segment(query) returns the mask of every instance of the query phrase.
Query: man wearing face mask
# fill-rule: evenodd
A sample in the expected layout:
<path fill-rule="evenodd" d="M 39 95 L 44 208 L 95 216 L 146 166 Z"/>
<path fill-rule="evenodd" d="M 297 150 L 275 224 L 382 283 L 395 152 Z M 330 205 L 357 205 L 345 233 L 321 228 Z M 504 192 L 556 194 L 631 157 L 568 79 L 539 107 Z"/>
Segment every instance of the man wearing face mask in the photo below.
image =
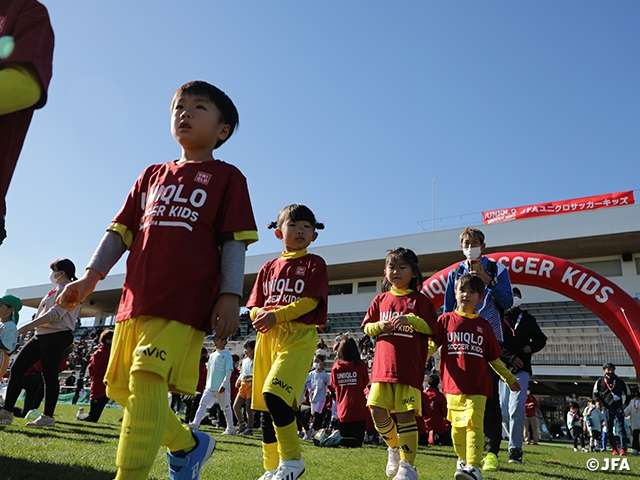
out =
<path fill-rule="evenodd" d="M 9 383 L 7 387 L 5 403 L 0 412 L 0 424 L 11 424 L 13 420 L 13 409 L 21 391 L 23 377 L 27 370 L 39 360 L 41 360 L 43 380 L 45 385 L 45 400 L 44 413 L 35 420 L 25 425 L 31 427 L 55 426 L 55 421 L 53 417 L 59 394 L 59 386 L 58 369 L 65 351 L 73 342 L 73 331 L 79 314 L 80 306 L 68 311 L 57 305 L 55 300 L 66 284 L 75 279 L 75 265 L 68 259 L 60 259 L 51 263 L 50 281 L 55 285 L 42 300 L 34 319 L 18 329 L 19 336 L 35 328 L 36 332 L 20 351 L 13 364 Z"/>
<path fill-rule="evenodd" d="M 601 402 L 603 409 L 603 414 L 608 435 L 612 449 L 612 455 L 627 455 L 628 438 L 624 420 L 624 409 L 627 407 L 631 400 L 629 388 L 623 380 L 615 374 L 616 367 L 612 363 L 608 362 L 603 365 L 604 376 L 598 379 L 595 383 L 593 389 L 593 397 Z M 621 437 L 621 448 L 618 450 L 617 437 L 613 433 L 614 423 L 616 430 Z"/>
<path fill-rule="evenodd" d="M 444 302 L 444 312 L 453 312 L 457 306 L 455 298 L 455 286 L 459 277 L 468 273 L 479 276 L 485 284 L 484 298 L 478 304 L 476 308 L 480 317 L 486 319 L 491 326 L 499 343 L 503 344 L 503 333 L 502 324 L 503 312 L 512 307 L 513 301 L 512 289 L 508 271 L 506 267 L 483 256 L 482 253 L 486 247 L 484 234 L 478 228 L 468 227 L 460 234 L 460 248 L 467 260 L 451 271 L 448 276 Z M 491 397 L 487 397 L 484 419 L 484 429 L 488 454 L 482 461 L 484 471 L 495 471 L 499 469 L 498 455 L 502 436 L 502 415 L 500 406 L 498 389 L 499 381 L 498 375 L 492 369 L 493 385 L 493 393 Z"/>
<path fill-rule="evenodd" d="M 547 338 L 538 325 L 535 317 L 520 308 L 522 295 L 518 288 L 513 288 L 513 306 L 505 312 L 503 328 L 502 360 L 517 378 L 522 388 L 520 392 L 511 392 L 504 382 L 500 382 L 500 396 L 503 424 L 509 436 L 509 463 L 522 463 L 523 454 L 522 449 L 524 430 L 527 391 L 530 377 L 532 373 L 531 360 L 532 354 L 537 353 L 545 347 Z"/>

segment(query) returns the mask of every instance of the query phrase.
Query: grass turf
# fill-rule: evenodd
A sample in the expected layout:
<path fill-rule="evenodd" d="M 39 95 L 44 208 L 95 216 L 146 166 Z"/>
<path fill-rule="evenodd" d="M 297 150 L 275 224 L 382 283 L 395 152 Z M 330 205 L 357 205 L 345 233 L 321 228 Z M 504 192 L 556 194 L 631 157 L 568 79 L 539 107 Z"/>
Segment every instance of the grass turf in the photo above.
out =
<path fill-rule="evenodd" d="M 56 411 L 56 428 L 25 428 L 26 419 L 15 418 L 12 426 L 0 425 L 0 480 L 112 480 L 115 476 L 114 460 L 119 435 L 121 410 L 106 409 L 99 424 L 75 421 L 77 407 L 59 404 Z M 611 453 L 574 453 L 571 444 L 553 443 L 525 447 L 523 465 L 507 464 L 503 444 L 501 471 L 485 473 L 484 479 L 539 480 L 557 479 L 564 480 L 595 480 L 613 478 L 640 478 L 640 457 L 625 457 L 629 470 L 604 471 L 599 469 L 592 472 L 587 469 L 587 459 L 596 458 L 602 468 L 606 457 L 611 463 Z M 386 448 L 378 446 L 365 446 L 360 449 L 330 448 L 318 448 L 304 441 L 303 454 L 306 466 L 305 480 L 370 480 L 385 479 Z M 255 480 L 263 474 L 259 431 L 253 437 L 220 435 L 222 430 L 204 426 L 203 430 L 213 435 L 218 443 L 213 457 L 206 463 L 201 476 L 202 480 Z M 452 447 L 420 447 L 416 463 L 420 479 L 452 479 L 455 468 L 455 456 Z M 166 458 L 161 447 L 149 477 L 158 480 L 168 478 Z"/>

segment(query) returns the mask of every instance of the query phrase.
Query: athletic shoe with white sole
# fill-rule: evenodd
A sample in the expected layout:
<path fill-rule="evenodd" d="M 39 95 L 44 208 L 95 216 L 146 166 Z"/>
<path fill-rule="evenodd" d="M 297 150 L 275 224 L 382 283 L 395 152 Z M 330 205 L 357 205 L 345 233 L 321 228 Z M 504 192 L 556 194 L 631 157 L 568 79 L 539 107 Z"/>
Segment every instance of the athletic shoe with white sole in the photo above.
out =
<path fill-rule="evenodd" d="M 274 475 L 275 475 L 276 470 L 274 469 L 272 470 L 266 470 L 265 473 L 257 480 L 272 480 Z"/>
<path fill-rule="evenodd" d="M 2 424 L 11 425 L 13 421 L 14 417 L 14 414 L 7 410 L 3 409 L 1 410 L 0 411 L 0 424 Z"/>
<path fill-rule="evenodd" d="M 216 443 L 213 437 L 203 432 L 196 430 L 192 430 L 192 434 L 196 442 L 196 446 L 191 452 L 187 453 L 182 457 L 167 451 L 167 455 L 169 466 L 169 478 L 172 480 L 199 480 L 201 470 L 204 464 L 211 456 L 215 449 Z"/>
<path fill-rule="evenodd" d="M 284 460 L 280 459 L 278 468 L 272 478 L 272 480 L 295 480 L 302 476 L 305 471 L 305 466 L 302 457 L 297 460 Z"/>
<path fill-rule="evenodd" d="M 42 414 L 37 418 L 31 422 L 26 423 L 26 426 L 31 427 L 51 427 L 55 426 L 55 419 L 52 417 Z"/>
<path fill-rule="evenodd" d="M 418 476 L 416 468 L 408 462 L 400 460 L 398 469 L 397 473 L 393 479 L 394 480 L 418 480 Z"/>
<path fill-rule="evenodd" d="M 388 447 L 388 459 L 386 467 L 386 475 L 390 478 L 394 478 L 398 472 L 400 459 L 400 455 L 399 448 L 395 448 Z"/>
<path fill-rule="evenodd" d="M 454 476 L 455 480 L 482 480 L 482 474 L 480 470 L 473 466 L 466 466 L 461 470 L 457 470 Z"/>

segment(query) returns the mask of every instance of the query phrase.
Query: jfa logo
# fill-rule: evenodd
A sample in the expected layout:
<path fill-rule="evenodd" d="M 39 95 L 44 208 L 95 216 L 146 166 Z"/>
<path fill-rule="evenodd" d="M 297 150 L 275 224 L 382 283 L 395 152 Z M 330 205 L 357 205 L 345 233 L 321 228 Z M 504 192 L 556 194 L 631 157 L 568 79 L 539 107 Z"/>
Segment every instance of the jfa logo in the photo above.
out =
<path fill-rule="evenodd" d="M 297 266 L 296 268 L 295 275 L 298 276 L 304 276 L 306 273 L 306 266 Z"/>
<path fill-rule="evenodd" d="M 483 333 L 483 327 L 481 326 L 477 326 L 477 332 L 479 333 Z"/>
<path fill-rule="evenodd" d="M 587 467 L 590 471 L 603 470 L 601 471 L 630 470 L 630 466 L 629 466 L 627 458 L 610 458 L 604 457 L 604 463 L 601 468 L 598 460 L 594 458 L 590 458 L 586 463 Z"/>
<path fill-rule="evenodd" d="M 211 177 L 211 174 L 204 172 L 199 171 L 196 175 L 195 179 L 193 180 L 196 182 L 204 185 L 208 185 L 210 181 Z"/>

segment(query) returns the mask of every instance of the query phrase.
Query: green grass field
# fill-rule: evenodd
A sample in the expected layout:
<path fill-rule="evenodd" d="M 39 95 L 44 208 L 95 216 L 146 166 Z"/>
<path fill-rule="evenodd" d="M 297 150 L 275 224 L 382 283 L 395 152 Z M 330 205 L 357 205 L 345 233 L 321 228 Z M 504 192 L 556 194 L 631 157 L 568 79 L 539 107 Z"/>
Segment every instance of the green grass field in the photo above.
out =
<path fill-rule="evenodd" d="M 56 412 L 57 427 L 46 429 L 25 428 L 25 419 L 16 418 L 12 426 L 0 426 L 0 480 L 112 480 L 115 475 L 114 461 L 119 433 L 121 410 L 106 409 L 100 423 L 93 424 L 75 421 L 76 407 L 68 405 L 58 405 Z M 524 463 L 520 465 L 507 464 L 505 452 L 501 453 L 502 471 L 485 474 L 484 479 L 546 480 L 551 479 L 574 480 L 594 480 L 610 478 L 640 478 L 640 457 L 625 457 L 630 470 L 604 471 L 589 471 L 586 465 L 588 459 L 595 458 L 604 466 L 604 458 L 616 458 L 607 453 L 574 453 L 571 444 L 551 443 L 525 447 Z M 315 447 L 309 442 L 304 442 L 303 453 L 307 470 L 302 478 L 306 480 L 385 480 L 386 448 L 367 446 L 360 449 L 332 449 Z M 257 479 L 263 473 L 259 433 L 251 437 L 238 436 L 226 437 L 220 435 L 221 430 L 203 426 L 204 431 L 212 433 L 218 442 L 216 451 L 203 470 L 202 479 L 233 480 Z M 455 468 L 455 456 L 451 447 L 420 447 L 417 464 L 420 479 L 452 479 Z M 149 478 L 167 479 L 166 456 L 160 451 Z"/>

